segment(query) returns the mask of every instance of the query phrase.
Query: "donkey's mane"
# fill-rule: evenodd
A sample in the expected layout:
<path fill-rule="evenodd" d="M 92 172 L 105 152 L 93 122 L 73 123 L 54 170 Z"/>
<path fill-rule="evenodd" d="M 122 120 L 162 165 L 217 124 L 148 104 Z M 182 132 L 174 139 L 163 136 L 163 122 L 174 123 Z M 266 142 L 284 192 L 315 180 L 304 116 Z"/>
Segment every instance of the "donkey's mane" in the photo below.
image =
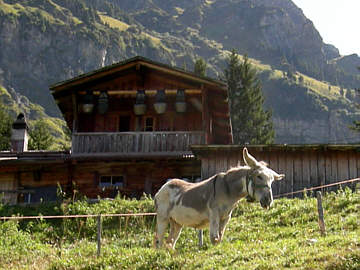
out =
<path fill-rule="evenodd" d="M 242 170 L 248 170 L 251 168 L 248 166 L 242 166 L 238 165 L 240 166 L 232 167 L 226 171 L 226 173 L 230 173 Z"/>
<path fill-rule="evenodd" d="M 260 164 L 266 167 L 268 167 L 268 163 L 267 163 L 264 161 L 259 161 Z"/>
<path fill-rule="evenodd" d="M 244 166 L 238 165 L 234 167 L 232 167 L 225 172 L 228 173 L 229 173 L 242 170 L 247 170 L 252 169 L 248 166 L 246 165 Z M 263 166 L 268 167 L 268 163 L 267 163 L 264 161 L 260 161 L 257 163 L 259 163 Z"/>

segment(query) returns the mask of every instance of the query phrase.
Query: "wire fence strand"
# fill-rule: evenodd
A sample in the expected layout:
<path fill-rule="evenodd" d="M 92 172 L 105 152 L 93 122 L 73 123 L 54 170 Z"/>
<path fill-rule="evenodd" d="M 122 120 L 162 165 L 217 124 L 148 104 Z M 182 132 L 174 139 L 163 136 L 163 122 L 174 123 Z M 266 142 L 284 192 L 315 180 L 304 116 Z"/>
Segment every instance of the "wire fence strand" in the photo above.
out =
<path fill-rule="evenodd" d="M 315 187 L 307 188 L 300 190 L 292 192 L 284 193 L 276 195 L 273 197 L 275 198 L 292 195 L 302 193 L 309 191 L 311 191 L 325 188 L 334 186 L 339 185 L 360 181 L 360 178 L 353 178 L 355 179 L 351 179 L 342 181 L 329 184 L 319 186 Z"/>
<path fill-rule="evenodd" d="M 101 215 L 101 217 L 127 217 L 146 216 L 154 216 L 157 214 L 155 213 L 126 213 L 124 214 L 97 214 L 77 215 L 71 215 L 43 216 L 20 216 L 4 217 L 0 217 L 0 220 L 29 219 L 50 219 L 69 218 L 86 218 L 97 217 Z"/>
<path fill-rule="evenodd" d="M 155 216 L 158 214 L 154 213 L 121 213 L 119 214 L 98 214 L 68 215 L 46 216 L 18 216 L 4 217 L 0 217 L 0 220 L 14 220 L 37 219 L 58 219 L 79 218 L 86 218 L 97 217 L 101 215 L 101 217 L 128 217 L 151 216 Z M 360 178 L 353 178 L 355 179 L 351 179 L 338 182 L 320 186 L 302 189 L 297 191 L 279 194 L 274 196 L 274 198 L 276 198 L 297 194 L 324 188 L 350 183 L 354 183 L 355 182 L 360 181 Z"/>

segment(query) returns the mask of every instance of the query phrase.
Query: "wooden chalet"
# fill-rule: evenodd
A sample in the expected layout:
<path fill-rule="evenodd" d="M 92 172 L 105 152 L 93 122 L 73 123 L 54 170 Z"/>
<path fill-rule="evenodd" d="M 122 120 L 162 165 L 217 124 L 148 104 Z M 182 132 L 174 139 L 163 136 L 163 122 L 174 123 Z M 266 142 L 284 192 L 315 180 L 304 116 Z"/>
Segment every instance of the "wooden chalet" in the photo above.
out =
<path fill-rule="evenodd" d="M 186 178 L 192 181 L 201 178 L 201 161 L 195 158 L 191 150 L 191 145 L 218 144 L 232 144 L 232 135 L 226 85 L 219 81 L 204 77 L 141 57 L 136 57 L 77 77 L 51 86 L 50 88 L 68 126 L 72 132 L 72 146 L 70 152 L 27 151 L 23 148 L 0 153 L 0 189 L 5 195 L 5 201 L 12 203 L 56 199 L 57 184 L 69 192 L 75 189 L 89 198 L 104 197 L 112 197 L 119 193 L 131 197 L 138 197 L 145 193 L 154 194 L 169 177 Z"/>

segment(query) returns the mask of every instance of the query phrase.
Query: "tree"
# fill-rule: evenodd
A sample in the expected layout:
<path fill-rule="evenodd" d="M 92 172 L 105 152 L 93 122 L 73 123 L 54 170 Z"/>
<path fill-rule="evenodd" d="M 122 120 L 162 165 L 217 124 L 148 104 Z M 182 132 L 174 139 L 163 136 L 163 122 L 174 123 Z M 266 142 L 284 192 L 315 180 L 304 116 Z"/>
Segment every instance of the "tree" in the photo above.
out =
<path fill-rule="evenodd" d="M 206 72 L 207 64 L 202 58 L 198 58 L 195 63 L 194 68 L 194 73 L 201 76 L 206 76 Z"/>
<path fill-rule="evenodd" d="M 271 111 L 263 109 L 264 101 L 261 84 L 257 76 L 257 71 L 250 63 L 247 55 L 245 55 L 242 62 L 240 62 L 237 52 L 233 49 L 227 61 L 227 67 L 224 72 L 228 88 L 232 128 L 233 130 L 234 142 L 238 144 L 270 144 L 274 142 L 274 133 L 272 121 L 272 115 Z"/>
<path fill-rule="evenodd" d="M 37 120 L 29 132 L 29 149 L 32 150 L 48 150 L 53 143 L 55 141 L 49 131 L 49 129 L 45 121 L 41 119 L 42 120 Z"/>
<path fill-rule="evenodd" d="M 12 118 L 11 117 L 6 111 L 2 105 L 0 103 L 0 151 L 8 150 L 10 149 L 11 131 Z"/>

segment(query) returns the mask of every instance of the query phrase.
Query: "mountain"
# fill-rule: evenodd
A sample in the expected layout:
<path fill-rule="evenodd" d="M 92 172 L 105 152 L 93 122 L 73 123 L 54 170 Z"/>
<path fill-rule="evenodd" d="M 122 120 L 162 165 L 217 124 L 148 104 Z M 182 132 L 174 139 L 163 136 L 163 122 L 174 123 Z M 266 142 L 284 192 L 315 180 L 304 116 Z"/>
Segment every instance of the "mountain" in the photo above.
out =
<path fill-rule="evenodd" d="M 207 75 L 219 79 L 226 64 L 226 56 L 233 47 L 241 54 L 248 54 L 259 71 L 266 100 L 266 106 L 272 109 L 277 143 L 341 143 L 358 142 L 358 136 L 347 129 L 354 119 L 360 119 L 360 112 L 355 88 L 360 86 L 360 74 L 352 65 L 358 65 L 360 59 L 357 55 L 341 56 L 335 46 L 323 42 L 320 34 L 299 8 L 290 1 L 277 0 L 100 0 L 0 0 L 0 84 L 26 97 L 32 102 L 43 106 L 46 114 L 52 117 L 61 117 L 48 89 L 49 85 L 139 54 L 157 61 L 191 70 L 196 59 L 201 56 L 208 64 Z"/>

